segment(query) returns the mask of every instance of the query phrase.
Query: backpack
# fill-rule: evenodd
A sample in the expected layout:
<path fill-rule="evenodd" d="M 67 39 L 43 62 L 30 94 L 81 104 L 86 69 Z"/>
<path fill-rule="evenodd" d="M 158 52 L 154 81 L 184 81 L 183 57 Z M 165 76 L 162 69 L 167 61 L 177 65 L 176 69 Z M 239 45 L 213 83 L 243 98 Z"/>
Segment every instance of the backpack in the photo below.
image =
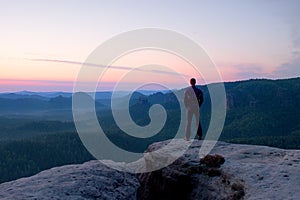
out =
<path fill-rule="evenodd" d="M 197 98 L 197 99 L 199 106 L 200 108 L 203 102 L 203 92 L 199 89 L 195 87 L 192 87 Z"/>

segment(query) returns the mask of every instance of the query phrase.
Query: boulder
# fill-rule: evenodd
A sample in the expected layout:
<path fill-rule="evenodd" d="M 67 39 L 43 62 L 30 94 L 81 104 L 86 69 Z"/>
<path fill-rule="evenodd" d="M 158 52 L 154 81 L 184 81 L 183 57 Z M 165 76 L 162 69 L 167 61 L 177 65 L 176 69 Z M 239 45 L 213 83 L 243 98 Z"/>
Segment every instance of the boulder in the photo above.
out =
<path fill-rule="evenodd" d="M 18 179 L 18 180 L 0 184 L 0 200 L 12 200 L 37 199 L 35 200 L 58 199 L 70 200 L 79 199 L 105 199 L 109 200 L 114 199 L 136 199 L 136 191 L 139 186 L 139 183 L 135 175 L 115 170 L 110 168 L 98 161 L 90 161 L 83 164 L 62 166 L 63 167 L 56 167 L 42 172 L 31 177 Z"/>
<path fill-rule="evenodd" d="M 286 150 L 262 146 L 250 145 L 231 144 L 223 142 L 218 142 L 208 156 L 201 157 L 199 151 L 204 141 L 187 141 L 178 139 L 166 152 L 166 155 L 161 154 L 156 156 L 163 157 L 167 157 L 170 152 L 174 152 L 182 150 L 184 146 L 189 145 L 188 149 L 183 155 L 170 165 L 154 172 L 144 173 L 139 175 L 139 180 L 141 185 L 138 190 L 137 198 L 141 200 L 158 199 L 210 199 L 214 200 L 229 199 L 235 200 L 242 199 L 298 199 L 300 196 L 300 150 Z M 170 141 L 165 141 L 153 144 L 146 151 L 153 151 L 166 146 Z M 147 158 L 147 164 L 151 166 L 161 159 L 155 157 L 155 153 L 151 158 Z"/>

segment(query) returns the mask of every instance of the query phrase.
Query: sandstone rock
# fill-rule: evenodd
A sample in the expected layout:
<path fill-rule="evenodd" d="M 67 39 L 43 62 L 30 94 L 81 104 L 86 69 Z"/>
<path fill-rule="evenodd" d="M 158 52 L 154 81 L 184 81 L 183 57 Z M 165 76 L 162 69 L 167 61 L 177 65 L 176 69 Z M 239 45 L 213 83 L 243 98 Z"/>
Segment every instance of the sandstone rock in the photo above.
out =
<path fill-rule="evenodd" d="M 92 161 L 79 165 L 69 165 L 50 169 L 31 177 L 19 179 L 15 181 L 4 183 L 0 185 L 0 200 L 11 200 L 38 199 L 36 200 L 57 199 L 71 200 L 78 199 L 105 199 L 109 200 L 114 199 L 135 199 L 136 191 L 139 186 L 138 180 L 136 179 L 135 175 L 114 170 L 105 166 L 98 161 Z"/>

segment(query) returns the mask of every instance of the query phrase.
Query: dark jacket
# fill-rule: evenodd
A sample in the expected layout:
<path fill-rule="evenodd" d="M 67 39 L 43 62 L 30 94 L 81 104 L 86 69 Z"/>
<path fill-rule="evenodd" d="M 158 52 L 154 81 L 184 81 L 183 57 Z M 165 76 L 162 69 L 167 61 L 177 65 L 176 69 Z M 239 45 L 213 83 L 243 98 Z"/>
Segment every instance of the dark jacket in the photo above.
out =
<path fill-rule="evenodd" d="M 184 96 L 184 101 L 185 107 L 190 108 L 200 107 L 202 104 L 204 100 L 203 96 L 203 92 L 195 86 L 192 86 L 186 89 Z"/>

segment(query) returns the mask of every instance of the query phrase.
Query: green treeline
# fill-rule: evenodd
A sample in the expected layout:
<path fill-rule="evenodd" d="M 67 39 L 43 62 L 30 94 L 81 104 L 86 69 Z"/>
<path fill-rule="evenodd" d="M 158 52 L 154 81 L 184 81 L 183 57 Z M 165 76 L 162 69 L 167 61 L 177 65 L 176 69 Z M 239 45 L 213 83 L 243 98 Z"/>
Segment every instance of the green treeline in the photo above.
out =
<path fill-rule="evenodd" d="M 4 182 L 24 177 L 33 175 L 39 172 L 56 166 L 60 166 L 68 164 L 82 163 L 89 160 L 93 159 L 93 158 L 84 147 L 78 137 L 77 133 L 61 133 L 57 134 L 45 135 L 34 137 L 30 139 L 26 139 L 10 141 L 4 141 L 0 142 L 0 182 Z"/>

